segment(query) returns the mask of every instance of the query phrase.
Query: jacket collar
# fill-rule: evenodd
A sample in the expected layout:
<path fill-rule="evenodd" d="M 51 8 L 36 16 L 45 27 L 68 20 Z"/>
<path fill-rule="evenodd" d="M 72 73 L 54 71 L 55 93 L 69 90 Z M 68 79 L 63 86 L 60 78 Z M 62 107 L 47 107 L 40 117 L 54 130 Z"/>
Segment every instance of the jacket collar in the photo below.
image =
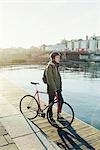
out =
<path fill-rule="evenodd" d="M 59 65 L 60 64 L 55 64 L 55 63 L 51 61 L 47 64 L 49 65 L 49 64 L 57 68 L 58 71 Z"/>
<path fill-rule="evenodd" d="M 49 61 L 48 66 L 49 64 L 55 66 L 55 64 L 51 61 Z"/>

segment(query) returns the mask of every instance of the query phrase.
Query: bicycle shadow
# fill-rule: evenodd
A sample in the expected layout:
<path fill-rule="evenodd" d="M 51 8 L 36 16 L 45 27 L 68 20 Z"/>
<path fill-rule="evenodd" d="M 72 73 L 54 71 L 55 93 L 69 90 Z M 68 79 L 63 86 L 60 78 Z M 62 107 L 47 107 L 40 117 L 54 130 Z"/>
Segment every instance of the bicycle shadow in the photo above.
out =
<path fill-rule="evenodd" d="M 60 137 L 59 141 L 56 142 L 56 143 L 61 149 L 68 150 L 79 150 L 83 149 L 80 147 L 85 146 L 85 148 L 91 150 L 95 150 L 95 148 L 94 148 L 84 139 L 76 132 L 72 126 L 66 127 L 68 128 L 62 129 L 58 128 L 59 127 L 58 126 L 54 124 L 53 127 L 57 128 L 58 136 Z M 40 131 L 48 140 L 48 137 L 46 133 L 35 123 L 32 121 L 32 122 Z M 65 126 L 69 124 L 69 122 L 63 118 L 65 121 L 58 121 L 64 126 Z M 66 131 L 64 130 L 67 129 Z"/>
<path fill-rule="evenodd" d="M 56 130 L 58 131 L 58 134 L 61 140 L 61 142 L 57 142 L 57 145 L 61 148 L 67 150 L 68 149 L 72 149 L 81 150 L 82 148 L 80 147 L 84 146 L 88 149 L 91 150 L 95 150 L 89 143 L 80 136 L 72 126 L 71 126 L 67 127 L 67 129 L 69 131 L 62 130 L 64 129 L 60 129 Z M 66 121 L 58 121 L 64 126 L 66 126 L 68 123 L 67 119 Z"/>

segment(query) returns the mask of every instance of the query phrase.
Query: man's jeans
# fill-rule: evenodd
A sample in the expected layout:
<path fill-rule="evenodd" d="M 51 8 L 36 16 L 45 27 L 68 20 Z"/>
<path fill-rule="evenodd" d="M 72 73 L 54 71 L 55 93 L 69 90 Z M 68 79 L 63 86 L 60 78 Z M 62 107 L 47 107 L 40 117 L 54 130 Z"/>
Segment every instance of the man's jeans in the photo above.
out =
<path fill-rule="evenodd" d="M 59 114 L 61 111 L 62 110 L 63 98 L 60 90 L 57 91 L 57 96 L 58 96 L 58 109 L 57 112 Z M 48 95 L 49 95 L 49 105 L 51 102 L 54 102 L 55 92 L 48 92 Z M 50 113 L 50 118 L 53 116 L 52 107 L 50 108 L 50 112 L 49 113 Z M 60 109 L 59 108 L 60 108 Z M 59 111 L 60 110 L 60 111 Z"/>

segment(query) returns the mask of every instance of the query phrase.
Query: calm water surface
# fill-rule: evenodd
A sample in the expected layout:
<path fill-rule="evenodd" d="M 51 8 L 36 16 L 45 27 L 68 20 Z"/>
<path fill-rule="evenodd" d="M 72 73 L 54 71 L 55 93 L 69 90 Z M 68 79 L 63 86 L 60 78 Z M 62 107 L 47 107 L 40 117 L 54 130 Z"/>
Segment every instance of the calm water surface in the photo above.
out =
<path fill-rule="evenodd" d="M 63 71 L 65 72 L 61 72 L 63 87 L 63 91 L 62 91 L 65 102 L 66 101 L 70 104 L 71 104 L 75 112 L 75 116 L 85 122 L 89 124 L 90 124 L 98 129 L 100 129 L 100 78 L 90 78 L 88 74 L 87 76 L 85 75 L 84 77 L 84 73 L 80 72 L 67 72 Z M 39 66 L 37 67 L 31 66 L 25 67 L 19 66 L 21 67 L 13 67 L 12 69 L 10 68 L 0 69 L 0 73 L 4 75 L 7 78 L 11 80 L 15 83 L 22 87 L 33 95 L 35 88 L 34 86 L 30 84 L 31 81 L 38 82 L 40 83 L 39 88 L 42 91 L 46 91 L 46 86 L 42 81 L 43 68 L 42 70 Z M 48 96 L 46 95 L 41 95 L 41 96 L 47 103 L 48 99 Z"/>

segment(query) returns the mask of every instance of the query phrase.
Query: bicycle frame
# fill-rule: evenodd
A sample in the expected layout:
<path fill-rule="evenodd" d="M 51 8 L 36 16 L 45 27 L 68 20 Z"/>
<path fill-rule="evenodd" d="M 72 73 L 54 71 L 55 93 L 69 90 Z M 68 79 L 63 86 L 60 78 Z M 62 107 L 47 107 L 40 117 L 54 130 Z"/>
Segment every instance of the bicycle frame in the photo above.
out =
<path fill-rule="evenodd" d="M 36 87 L 36 91 L 34 95 L 35 98 L 37 95 L 38 105 L 39 103 L 39 108 L 42 112 L 52 105 L 52 102 L 49 104 L 43 109 L 42 110 L 40 100 L 39 93 L 48 94 L 45 92 L 39 91 L 38 88 L 37 84 L 34 86 Z M 58 98 L 59 97 L 55 96 L 54 102 L 58 102 Z M 59 105 L 58 108 L 59 110 Z"/>
<path fill-rule="evenodd" d="M 38 87 L 39 86 L 35 85 L 36 89 L 36 91 L 34 95 L 35 98 L 37 96 L 38 103 L 39 105 L 39 109 L 43 111 L 47 108 L 49 107 L 49 105 L 47 106 L 43 109 L 41 109 L 41 106 L 39 93 L 47 94 L 48 93 L 44 92 L 38 90 Z"/>

